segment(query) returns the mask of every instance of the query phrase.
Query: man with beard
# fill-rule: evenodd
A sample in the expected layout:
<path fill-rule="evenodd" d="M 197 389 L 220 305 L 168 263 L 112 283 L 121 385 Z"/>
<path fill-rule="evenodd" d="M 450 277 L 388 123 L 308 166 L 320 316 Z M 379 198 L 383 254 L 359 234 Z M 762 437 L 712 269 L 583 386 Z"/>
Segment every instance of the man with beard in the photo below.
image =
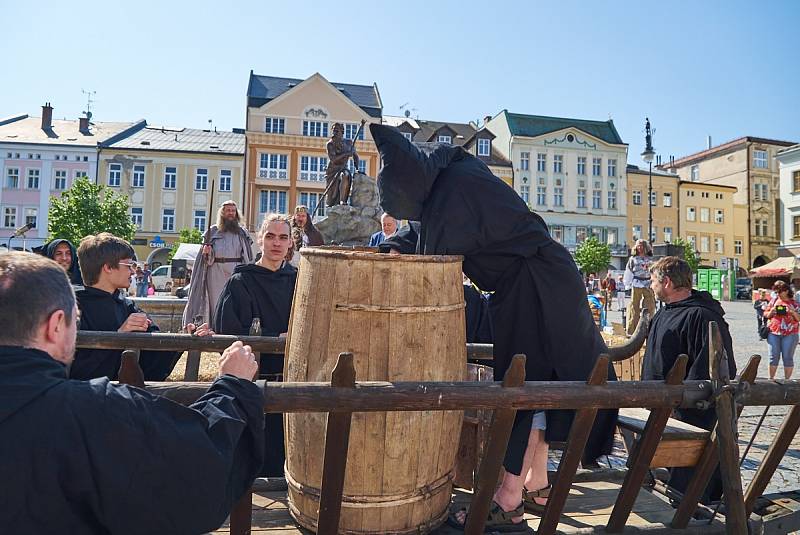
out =
<path fill-rule="evenodd" d="M 195 262 L 193 278 L 183 318 L 183 325 L 207 323 L 212 326 L 219 296 L 237 265 L 250 263 L 254 260 L 251 246 L 252 241 L 247 232 L 241 225 L 241 220 L 236 203 L 231 200 L 223 203 L 218 212 L 216 225 L 211 226 L 204 235 L 203 246 Z"/>
<path fill-rule="evenodd" d="M 79 286 L 83 285 L 83 282 L 80 270 L 78 266 L 77 254 L 74 246 L 69 240 L 63 239 L 55 239 L 44 245 L 41 249 L 34 250 L 40 252 L 57 263 L 64 269 L 73 285 Z"/>
<path fill-rule="evenodd" d="M 331 139 L 325 144 L 329 160 L 326 172 L 326 203 L 328 207 L 343 204 L 347 204 L 350 193 L 352 176 L 347 168 L 348 161 L 352 156 L 354 169 L 359 169 L 359 157 L 355 150 L 355 140 L 344 139 L 344 126 L 337 122 L 333 126 Z M 362 128 L 366 121 L 362 120 Z"/>
<path fill-rule="evenodd" d="M 0 525 L 5 533 L 206 533 L 221 526 L 234 504 L 252 484 L 263 455 L 263 395 L 250 380 L 257 367 L 250 348 L 237 341 L 224 351 L 220 364 L 220 375 L 200 400 L 186 408 L 134 387 L 112 384 L 106 378 L 89 381 L 68 380 L 66 372 L 75 350 L 78 313 L 75 296 L 64 271 L 53 261 L 31 253 L 13 252 L 0 254 L 0 386 L 0 490 L 5 504 L 0 508 Z"/>
<path fill-rule="evenodd" d="M 314 226 L 306 206 L 299 205 L 295 208 L 295 212 L 291 222 L 292 228 L 293 252 L 291 262 L 295 268 L 299 263 L 299 251 L 305 246 L 319 246 L 324 244 L 324 239 L 321 233 Z"/>

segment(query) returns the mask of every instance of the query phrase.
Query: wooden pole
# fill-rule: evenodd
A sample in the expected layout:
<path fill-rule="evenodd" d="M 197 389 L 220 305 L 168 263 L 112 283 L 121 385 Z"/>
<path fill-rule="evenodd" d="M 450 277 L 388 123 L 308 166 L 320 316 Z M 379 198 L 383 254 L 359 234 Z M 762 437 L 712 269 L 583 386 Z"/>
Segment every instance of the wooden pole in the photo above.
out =
<path fill-rule="evenodd" d="M 184 381 L 197 381 L 199 376 L 199 372 L 201 353 L 199 350 L 188 350 L 184 377 Z"/>
<path fill-rule="evenodd" d="M 138 350 L 127 350 L 123 351 L 118 375 L 120 383 L 142 388 L 145 388 L 144 376 L 139 363 L 140 351 Z"/>

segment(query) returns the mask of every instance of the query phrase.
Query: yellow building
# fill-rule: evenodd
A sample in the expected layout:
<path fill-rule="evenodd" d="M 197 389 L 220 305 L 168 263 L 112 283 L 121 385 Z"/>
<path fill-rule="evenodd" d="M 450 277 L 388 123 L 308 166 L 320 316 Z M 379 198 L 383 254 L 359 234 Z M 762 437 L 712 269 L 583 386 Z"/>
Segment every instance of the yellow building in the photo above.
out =
<path fill-rule="evenodd" d="M 653 169 L 652 174 L 652 196 L 650 200 L 652 205 L 653 235 L 649 241 L 654 244 L 671 243 L 678 235 L 679 222 L 678 217 L 678 183 L 679 179 L 677 175 Z M 638 239 L 647 237 L 649 226 L 649 211 L 648 200 L 650 180 L 650 176 L 647 169 L 641 169 L 635 165 L 627 164 L 628 185 L 627 206 L 627 227 L 631 244 Z"/>
<path fill-rule="evenodd" d="M 181 228 L 196 228 L 202 231 L 215 222 L 217 207 L 226 200 L 235 200 L 241 208 L 243 197 L 242 177 L 245 136 L 241 133 L 168 127 L 146 126 L 143 121 L 140 129 L 128 135 L 111 139 L 99 148 L 98 181 L 121 193 L 127 194 L 131 204 L 131 216 L 138 229 L 133 240 L 138 259 L 153 264 L 164 264 Z M 212 189 L 214 206 L 210 206 Z"/>
<path fill-rule="evenodd" d="M 722 258 L 738 258 L 741 265 L 743 256 L 742 247 L 737 247 L 734 231 L 735 227 L 734 218 L 741 213 L 735 208 L 734 199 L 737 187 L 688 181 L 681 180 L 678 185 L 679 234 L 681 238 L 693 244 L 700 257 L 702 266 L 718 267 Z"/>
<path fill-rule="evenodd" d="M 304 204 L 313 210 L 319 202 L 323 205 L 317 213 L 324 216 L 325 171 L 328 161 L 326 144 L 332 133 L 332 125 L 338 121 L 345 126 L 345 137 L 352 139 L 358 133 L 356 148 L 359 155 L 361 172 L 373 177 L 377 174 L 379 163 L 378 153 L 369 131 L 369 123 L 381 123 L 382 105 L 377 86 L 331 83 L 318 73 L 304 80 L 255 75 L 251 70 L 247 93 L 246 144 L 246 189 L 245 212 L 249 225 L 256 226 L 267 213 L 290 213 L 297 204 Z M 364 128 L 358 131 L 361 120 L 367 121 Z"/>

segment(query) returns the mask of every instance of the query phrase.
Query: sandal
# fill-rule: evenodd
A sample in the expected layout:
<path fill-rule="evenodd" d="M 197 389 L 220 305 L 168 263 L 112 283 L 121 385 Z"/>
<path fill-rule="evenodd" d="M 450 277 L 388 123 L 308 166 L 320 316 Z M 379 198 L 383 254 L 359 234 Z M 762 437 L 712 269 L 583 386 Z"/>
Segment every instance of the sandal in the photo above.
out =
<path fill-rule="evenodd" d="M 524 515 L 524 504 L 522 503 L 514 510 L 506 512 L 494 501 L 493 502 L 484 529 L 484 533 L 528 533 L 528 525 L 524 520 L 518 523 L 513 523 L 513 518 L 519 517 Z M 460 509 L 449 514 L 447 521 L 448 525 L 457 529 L 463 531 L 466 523 L 466 515 L 464 518 L 464 523 L 460 522 L 457 517 L 458 512 L 467 511 L 466 509 Z"/>
<path fill-rule="evenodd" d="M 550 491 L 552 490 L 552 485 L 549 485 L 542 489 L 530 491 L 523 487 L 523 504 L 526 512 L 539 515 L 543 515 L 547 504 L 540 504 L 536 502 L 534 498 L 549 498 Z"/>

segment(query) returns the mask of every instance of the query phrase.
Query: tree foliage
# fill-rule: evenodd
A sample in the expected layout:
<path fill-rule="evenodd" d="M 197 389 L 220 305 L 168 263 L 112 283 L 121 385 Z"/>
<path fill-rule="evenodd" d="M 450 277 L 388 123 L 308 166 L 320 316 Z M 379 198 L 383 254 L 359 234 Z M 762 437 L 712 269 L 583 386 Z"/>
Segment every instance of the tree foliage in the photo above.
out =
<path fill-rule="evenodd" d="M 179 231 L 179 236 L 169 254 L 167 262 L 171 263 L 173 257 L 177 251 L 181 243 L 196 244 L 202 243 L 203 237 L 202 233 L 197 228 L 184 228 Z"/>
<path fill-rule="evenodd" d="M 697 273 L 700 263 L 700 259 L 694 246 L 689 242 L 681 238 L 676 238 L 673 242 L 673 244 L 683 249 L 683 258 L 689 265 L 693 273 Z"/>
<path fill-rule="evenodd" d="M 580 270 L 585 274 L 593 273 L 597 274 L 607 269 L 611 260 L 611 250 L 609 245 L 601 243 L 595 236 L 591 236 L 580 244 L 575 251 L 575 260 Z"/>
<path fill-rule="evenodd" d="M 106 186 L 92 183 L 86 176 L 75 180 L 71 187 L 62 194 L 60 198 L 51 197 L 48 215 L 48 230 L 50 239 L 59 238 L 67 239 L 77 245 L 84 236 L 103 232 L 109 232 L 130 242 L 136 230 L 129 214 L 130 206 L 128 196 L 117 193 Z"/>

